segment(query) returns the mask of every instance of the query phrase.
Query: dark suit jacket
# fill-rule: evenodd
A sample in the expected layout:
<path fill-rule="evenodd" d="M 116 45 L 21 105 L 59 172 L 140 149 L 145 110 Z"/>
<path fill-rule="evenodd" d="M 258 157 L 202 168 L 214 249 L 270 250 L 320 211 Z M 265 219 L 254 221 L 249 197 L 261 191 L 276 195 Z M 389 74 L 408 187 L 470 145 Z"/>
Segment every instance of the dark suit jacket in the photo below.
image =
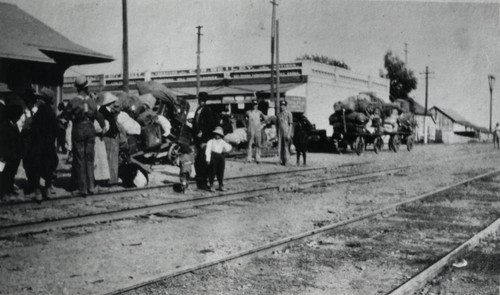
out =
<path fill-rule="evenodd" d="M 1 121 L 6 120 L 5 111 L 5 106 L 4 104 L 0 102 L 0 122 L 3 122 Z"/>
<path fill-rule="evenodd" d="M 0 122 L 0 157 L 4 162 L 20 160 L 23 155 L 23 140 L 20 132 L 16 124 L 8 120 L 4 120 Z"/>
<path fill-rule="evenodd" d="M 194 134 L 196 142 L 201 143 L 205 143 L 212 138 L 212 131 L 216 128 L 217 124 L 217 118 L 209 107 L 205 105 L 206 106 L 201 106 L 196 110 L 195 115 L 193 127 Z M 201 130 L 202 134 L 201 138 L 196 137 Z M 198 115 L 199 109 L 200 111 Z"/>
<path fill-rule="evenodd" d="M 33 117 L 30 127 L 29 133 L 31 144 L 32 145 L 28 147 L 25 162 L 32 165 L 33 169 L 37 169 L 41 176 L 44 177 L 49 176 L 57 167 L 58 159 L 55 144 L 58 128 L 58 124 L 54 110 L 47 104 L 41 104 L 38 108 L 38 110 Z"/>

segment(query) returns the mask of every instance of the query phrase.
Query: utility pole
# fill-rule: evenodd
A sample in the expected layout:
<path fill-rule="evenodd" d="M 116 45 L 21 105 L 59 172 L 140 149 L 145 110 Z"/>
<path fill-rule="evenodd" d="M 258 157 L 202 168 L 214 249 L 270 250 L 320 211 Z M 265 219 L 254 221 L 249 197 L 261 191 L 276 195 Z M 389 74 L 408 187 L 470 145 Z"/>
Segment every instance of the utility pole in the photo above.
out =
<path fill-rule="evenodd" d="M 274 0 L 270 1 L 271 5 L 272 3 L 272 16 L 271 37 L 271 74 L 270 97 L 271 103 L 275 97 L 274 94 L 274 68 L 275 46 L 275 36 L 276 30 L 275 26 L 276 22 L 276 6 L 278 5 L 276 1 Z M 275 115 L 277 115 L 279 110 L 279 103 L 277 98 L 275 101 Z"/>
<path fill-rule="evenodd" d="M 408 64 L 407 60 L 408 48 L 407 50 L 408 43 L 404 43 L 405 45 L 405 51 L 404 49 L 405 55 L 405 65 L 407 68 Z"/>
<path fill-rule="evenodd" d="M 280 71 L 279 52 L 279 20 L 276 20 L 276 41 L 275 39 L 276 45 L 276 92 L 277 102 L 279 102 L 281 98 L 280 91 Z"/>
<path fill-rule="evenodd" d="M 489 127 L 489 131 L 491 135 L 492 129 L 492 95 L 495 79 L 495 78 L 493 75 L 489 75 L 488 78 L 490 94 L 490 114 Z"/>
<path fill-rule="evenodd" d="M 122 44 L 123 54 L 123 89 L 127 94 L 129 90 L 129 80 L 128 57 L 128 31 L 127 8 L 127 0 L 122 0 L 122 8 L 123 30 L 123 40 Z"/>
<path fill-rule="evenodd" d="M 283 143 L 280 137 L 280 129 L 278 116 L 279 112 L 279 98 L 274 98 L 274 62 L 275 46 L 276 24 L 276 8 L 277 4 L 276 0 L 269 1 L 272 5 L 272 14 L 271 37 L 271 74 L 270 97 L 270 101 L 275 100 L 275 115 L 277 119 L 276 122 L 276 136 L 278 139 L 278 157 L 281 163 L 281 152 L 282 148 L 281 146 Z M 279 97 L 279 91 L 277 96 Z"/>
<path fill-rule="evenodd" d="M 196 96 L 197 100 L 199 98 L 200 86 L 201 82 L 200 81 L 200 58 L 201 50 L 200 52 L 201 34 L 202 36 L 201 31 L 202 26 L 198 26 L 196 27 L 198 31 L 197 34 L 197 79 Z"/>
<path fill-rule="evenodd" d="M 424 117 L 423 121 L 424 135 L 424 144 L 427 144 L 428 139 L 426 119 L 427 118 L 428 102 L 428 84 L 429 74 L 433 74 L 435 72 L 429 72 L 428 67 L 427 65 L 426 67 L 426 71 L 423 73 L 420 74 L 425 74 L 426 85 L 425 94 L 425 98 Z"/>

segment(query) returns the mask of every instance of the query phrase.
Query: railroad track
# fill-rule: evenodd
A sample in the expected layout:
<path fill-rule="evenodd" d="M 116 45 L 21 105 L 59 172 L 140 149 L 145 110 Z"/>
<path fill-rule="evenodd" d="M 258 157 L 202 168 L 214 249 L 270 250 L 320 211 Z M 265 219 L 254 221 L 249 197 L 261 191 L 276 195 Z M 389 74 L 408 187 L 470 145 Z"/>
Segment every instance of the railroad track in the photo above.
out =
<path fill-rule="evenodd" d="M 130 188 L 114 190 L 96 193 L 96 194 L 87 196 L 85 200 L 101 200 L 116 196 L 127 197 L 160 192 L 164 190 L 172 190 L 174 183 L 169 183 L 164 185 L 150 186 L 142 188 Z M 233 177 L 227 177 L 226 180 L 231 181 L 242 179 L 247 179 L 273 176 L 290 174 L 304 172 L 309 172 L 325 170 L 325 173 L 331 170 L 346 168 L 360 167 L 375 163 L 372 161 L 364 161 L 358 162 L 341 164 L 336 167 L 331 168 L 327 167 L 316 167 L 266 173 L 250 175 L 245 175 Z M 18 201 L 4 202 L 0 203 L 0 210 L 3 208 L 10 208 L 14 206 L 23 207 L 27 209 L 38 207 L 41 205 L 34 200 L 24 200 L 22 201 Z M 42 204 L 69 204 L 81 199 L 81 197 L 70 194 L 51 198 L 43 201 Z M 488 151 L 475 154 L 476 155 L 463 155 L 443 160 L 437 159 L 429 159 L 428 161 L 440 160 L 441 162 L 454 161 L 458 159 L 484 156 L 493 152 Z M 236 154 L 235 159 L 242 155 Z M 191 181 L 191 185 L 195 184 Z"/>
<path fill-rule="evenodd" d="M 99 194 L 86 198 L 85 210 L 94 203 L 103 201 L 108 202 L 107 208 L 111 210 L 90 210 L 74 213 L 65 207 L 75 205 L 74 197 L 66 197 L 53 199 L 40 205 L 31 202 L 14 204 L 5 204 L 0 207 L 0 214 L 3 210 L 4 226 L 0 227 L 0 237 L 6 237 L 15 235 L 42 232 L 60 228 L 66 228 L 95 223 L 101 223 L 114 220 L 120 220 L 138 216 L 213 204 L 255 197 L 277 191 L 292 190 L 317 185 L 325 185 L 367 177 L 396 171 L 425 164 L 419 163 L 414 165 L 366 173 L 357 173 L 345 176 L 325 177 L 318 179 L 290 182 L 287 178 L 287 184 L 273 184 L 257 189 L 240 191 L 214 195 L 214 194 L 189 197 L 179 194 L 171 194 L 171 200 L 165 202 L 163 198 L 164 189 L 171 189 L 172 184 L 140 189 L 135 189 Z M 320 167 L 267 173 L 247 176 L 233 177 L 230 181 L 244 180 L 246 184 L 251 179 L 260 180 L 268 185 L 271 177 L 276 176 L 280 177 L 295 175 L 300 178 L 301 174 L 315 172 L 329 172 L 328 168 Z M 64 208 L 62 216 L 50 217 L 43 216 L 35 220 L 31 220 L 26 222 L 8 221 L 4 210 L 18 212 L 17 216 L 27 216 L 32 212 L 47 208 L 53 210 L 57 205 Z M 151 204 L 143 204 L 139 203 L 121 207 L 121 200 L 128 198 L 135 200 L 137 196 L 142 194 L 149 198 L 150 195 L 159 194 L 159 202 Z M 455 161 L 463 157 L 453 157 L 439 162 Z M 358 165 L 366 165 L 367 162 L 362 162 Z M 472 157 L 467 154 L 467 158 Z M 349 165 L 345 167 L 353 167 Z"/>
<path fill-rule="evenodd" d="M 170 183 L 163 185 L 151 186 L 140 188 L 133 188 L 116 190 L 97 193 L 93 195 L 89 195 L 84 199 L 89 200 L 96 200 L 120 195 L 122 197 L 139 195 L 145 193 L 150 193 L 161 192 L 167 189 L 171 190 L 174 184 L 175 183 Z M 230 177 L 226 178 L 227 181 L 232 181 L 242 179 L 260 178 L 280 175 L 284 175 L 296 173 L 320 171 L 324 170 L 325 172 L 329 169 L 326 167 L 313 167 L 311 168 L 298 169 L 283 171 L 279 171 L 259 174 Z M 81 197 L 69 194 L 62 196 L 48 199 L 41 202 L 44 204 L 53 204 L 60 203 L 62 204 L 74 202 L 76 200 L 81 200 Z M 27 208 L 40 206 L 35 200 L 24 200 L 26 201 L 21 201 L 0 203 L 0 208 L 7 208 L 15 206 L 23 206 Z M 194 185 L 194 182 L 190 182 L 191 185 Z"/>
<path fill-rule="evenodd" d="M 310 230 L 220 258 L 203 262 L 203 263 L 184 267 L 145 279 L 138 283 L 105 294 L 117 294 L 124 294 L 131 292 L 147 293 L 143 288 L 160 281 L 170 280 L 188 273 L 194 273 L 227 262 L 244 257 L 270 254 L 272 250 L 278 251 L 298 245 L 304 245 L 306 239 L 317 239 L 327 234 L 333 234 L 340 232 L 348 237 L 352 235 L 370 237 L 364 239 L 370 239 L 383 244 L 385 237 L 380 236 L 385 233 L 382 223 L 391 224 L 413 224 L 426 223 L 426 225 L 447 226 L 452 228 L 455 223 L 459 231 L 465 227 L 469 231 L 475 231 L 472 237 L 464 242 L 454 242 L 458 245 L 447 245 L 451 249 L 442 253 L 437 253 L 421 266 L 419 270 L 414 271 L 405 279 L 396 280 L 389 282 L 387 288 L 383 293 L 388 293 L 396 295 L 405 294 L 413 294 L 462 252 L 471 247 L 481 238 L 497 230 L 500 226 L 500 220 L 495 220 L 500 214 L 500 206 L 496 197 L 484 198 L 480 195 L 472 196 L 466 194 L 452 193 L 443 196 L 442 194 L 452 190 L 461 191 L 460 186 L 469 184 L 485 178 L 500 174 L 500 169 L 496 169 L 438 189 L 431 191 L 362 215 L 316 228 Z M 453 216 L 449 218 L 441 215 L 441 211 L 451 210 L 446 207 L 454 208 L 453 202 L 468 202 L 470 210 L 475 210 L 472 215 L 496 203 L 496 216 L 493 222 L 489 220 L 483 221 L 483 225 L 469 228 L 455 221 L 461 217 Z M 413 246 L 418 244 L 419 238 L 416 234 L 414 240 L 407 243 L 408 253 L 414 250 Z M 365 222 L 373 226 L 373 230 L 369 227 L 364 231 L 359 230 L 356 225 L 361 222 Z M 403 245 L 397 245 L 398 251 L 405 251 Z M 374 218 L 380 218 L 381 222 L 369 222 Z M 300 253 L 304 251 L 304 246 L 295 252 Z M 428 202 L 428 206 L 417 205 Z M 403 259 L 396 255 L 395 260 Z M 484 223 L 489 224 L 484 230 Z M 407 230 L 407 227 L 403 227 L 403 232 Z M 350 260 L 350 264 L 358 263 Z M 370 294 L 377 291 L 369 290 Z M 438 206 L 432 202 L 439 202 Z M 431 210 L 432 214 L 425 210 Z"/>
<path fill-rule="evenodd" d="M 157 213 L 208 205 L 252 198 L 280 191 L 292 191 L 318 185 L 325 186 L 337 183 L 356 180 L 363 179 L 396 172 L 408 167 L 399 167 L 397 168 L 387 169 L 371 172 L 359 173 L 346 176 L 324 177 L 320 179 L 302 181 L 283 184 L 272 184 L 261 188 L 227 193 L 205 195 L 196 199 L 186 198 L 153 205 L 113 210 L 103 212 L 64 217 L 31 222 L 24 222 L 0 227 L 0 238 L 9 237 L 24 234 L 32 234 L 62 228 L 67 228 L 85 225 L 126 219 L 144 215 L 149 215 Z M 316 169 L 311 169 L 307 171 L 318 170 Z"/>

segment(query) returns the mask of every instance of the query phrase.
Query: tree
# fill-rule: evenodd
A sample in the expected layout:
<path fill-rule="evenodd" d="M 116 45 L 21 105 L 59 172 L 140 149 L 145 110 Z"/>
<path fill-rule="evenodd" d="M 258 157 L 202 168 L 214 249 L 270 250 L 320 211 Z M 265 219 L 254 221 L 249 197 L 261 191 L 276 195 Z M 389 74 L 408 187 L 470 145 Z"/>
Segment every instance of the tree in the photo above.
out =
<path fill-rule="evenodd" d="M 414 76 L 414 71 L 407 69 L 405 63 L 396 56 L 389 49 L 384 57 L 384 66 L 387 72 L 381 76 L 390 80 L 390 100 L 393 101 L 400 98 L 403 99 L 408 100 L 409 97 L 408 94 L 417 87 L 417 80 Z"/>
<path fill-rule="evenodd" d="M 337 60 L 323 55 L 319 55 L 315 54 L 311 55 L 305 54 L 304 55 L 297 57 L 296 60 L 310 60 L 325 64 L 331 65 L 349 70 L 350 70 L 350 67 L 342 61 Z"/>

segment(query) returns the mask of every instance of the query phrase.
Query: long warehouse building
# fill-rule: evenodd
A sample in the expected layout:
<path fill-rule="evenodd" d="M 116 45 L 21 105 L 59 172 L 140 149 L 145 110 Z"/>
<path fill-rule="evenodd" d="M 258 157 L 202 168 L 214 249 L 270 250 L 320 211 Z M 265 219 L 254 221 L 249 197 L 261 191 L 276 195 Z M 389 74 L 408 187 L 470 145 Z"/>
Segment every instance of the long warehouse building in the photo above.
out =
<path fill-rule="evenodd" d="M 308 60 L 301 60 L 293 62 L 280 64 L 280 97 L 288 101 L 288 109 L 293 112 L 303 112 L 317 128 L 327 130 L 327 134 L 331 135 L 332 131 L 327 118 L 333 111 L 333 103 L 363 92 L 369 92 L 389 103 L 389 79 L 359 74 L 349 70 Z M 250 107 L 249 103 L 256 96 L 267 98 L 270 106 L 268 115 L 275 114 L 274 103 L 269 101 L 271 76 L 270 65 L 259 65 L 226 66 L 201 69 L 200 77 L 201 83 L 200 91 L 206 91 L 209 95 L 209 102 L 216 111 L 228 111 L 236 115 L 245 113 Z M 135 91 L 134 83 L 138 81 L 156 81 L 164 84 L 179 96 L 187 99 L 193 111 L 197 107 L 196 92 L 196 69 L 132 73 L 129 76 L 130 90 Z M 92 91 L 110 91 L 122 89 L 122 74 L 113 75 L 98 75 L 88 76 Z M 64 83 L 64 96 L 69 99 L 74 93 L 73 84 L 75 77 L 66 77 Z"/>

